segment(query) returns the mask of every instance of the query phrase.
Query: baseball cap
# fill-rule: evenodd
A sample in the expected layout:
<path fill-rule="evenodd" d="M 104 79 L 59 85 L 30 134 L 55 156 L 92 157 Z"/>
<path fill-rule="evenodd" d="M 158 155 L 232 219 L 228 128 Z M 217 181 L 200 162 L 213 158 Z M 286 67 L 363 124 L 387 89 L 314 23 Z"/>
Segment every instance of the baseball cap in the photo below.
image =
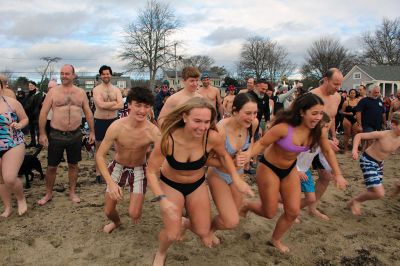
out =
<path fill-rule="evenodd" d="M 162 83 L 162 85 L 167 85 L 169 88 L 169 81 L 168 80 L 164 80 Z"/>
<path fill-rule="evenodd" d="M 22 88 L 17 88 L 17 92 L 23 91 L 22 90 Z"/>
<path fill-rule="evenodd" d="M 229 86 L 228 87 L 228 91 L 235 91 L 235 86 L 231 85 Z"/>
<path fill-rule="evenodd" d="M 202 73 L 201 77 L 201 81 L 202 80 L 206 78 L 210 78 L 208 73 Z"/>

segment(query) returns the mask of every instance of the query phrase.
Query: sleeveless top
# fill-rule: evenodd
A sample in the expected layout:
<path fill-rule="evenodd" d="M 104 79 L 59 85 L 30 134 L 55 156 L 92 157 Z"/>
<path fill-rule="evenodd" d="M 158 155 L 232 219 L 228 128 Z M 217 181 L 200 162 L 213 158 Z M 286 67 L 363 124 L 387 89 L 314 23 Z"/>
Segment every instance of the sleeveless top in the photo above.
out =
<path fill-rule="evenodd" d="M 298 146 L 294 144 L 293 143 L 292 139 L 293 133 L 294 128 L 290 125 L 288 125 L 288 133 L 285 137 L 280 139 L 276 142 L 282 149 L 287 151 L 289 152 L 293 152 L 298 153 L 307 151 L 311 148 L 304 146 Z"/>
<path fill-rule="evenodd" d="M 24 136 L 21 130 L 12 128 L 9 126 L 14 122 L 18 122 L 17 114 L 13 111 L 11 107 L 4 97 L 3 95 L 2 100 L 6 103 L 7 107 L 7 111 L 0 114 L 0 151 L 6 151 L 14 147 L 15 147 L 24 142 Z"/>
<path fill-rule="evenodd" d="M 208 153 L 206 150 L 209 130 L 208 130 L 206 135 L 206 139 L 205 143 L 204 152 L 203 156 L 201 157 L 197 160 L 190 162 L 180 162 L 175 159 L 173 155 L 174 153 L 174 140 L 171 134 L 170 135 L 170 136 L 172 140 L 172 152 L 170 155 L 166 155 L 166 159 L 169 164 L 173 169 L 178 170 L 197 170 L 203 168 L 208 158 Z"/>

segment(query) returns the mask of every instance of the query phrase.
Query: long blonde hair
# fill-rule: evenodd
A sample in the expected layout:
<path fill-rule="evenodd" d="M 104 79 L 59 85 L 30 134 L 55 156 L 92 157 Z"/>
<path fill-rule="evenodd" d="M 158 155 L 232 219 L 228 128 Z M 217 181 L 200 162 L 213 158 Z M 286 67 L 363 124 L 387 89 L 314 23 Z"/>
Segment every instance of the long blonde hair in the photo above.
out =
<path fill-rule="evenodd" d="M 180 105 L 174 108 L 165 118 L 161 126 L 161 131 L 162 135 L 161 142 L 161 151 L 164 156 L 168 155 L 167 154 L 168 146 L 168 136 L 174 131 L 178 128 L 182 128 L 186 125 L 183 120 L 183 114 L 189 115 L 192 110 L 198 108 L 208 108 L 211 112 L 210 125 L 210 129 L 216 130 L 216 111 L 213 105 L 206 99 L 202 97 L 194 97 Z"/>

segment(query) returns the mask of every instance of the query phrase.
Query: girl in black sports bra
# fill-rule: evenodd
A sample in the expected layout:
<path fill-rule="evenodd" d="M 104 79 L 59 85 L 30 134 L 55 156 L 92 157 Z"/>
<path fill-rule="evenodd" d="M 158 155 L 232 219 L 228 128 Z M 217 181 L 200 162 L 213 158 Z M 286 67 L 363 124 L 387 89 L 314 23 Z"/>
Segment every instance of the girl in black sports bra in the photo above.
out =
<path fill-rule="evenodd" d="M 237 175 L 233 161 L 224 148 L 224 140 L 216 130 L 215 123 L 216 112 L 212 104 L 206 98 L 194 97 L 176 108 L 165 117 L 161 127 L 162 137 L 160 142 L 156 143 L 153 151 L 149 159 L 146 174 L 150 187 L 156 196 L 155 201 L 159 201 L 164 224 L 159 236 L 159 248 L 156 254 L 154 262 L 161 264 L 165 260 L 168 247 L 176 240 L 182 238 L 181 234 L 185 229 L 189 229 L 199 236 L 205 245 L 211 247 L 217 241 L 210 232 L 211 222 L 211 210 L 208 189 L 205 183 L 205 166 L 208 156 L 211 151 L 217 155 L 233 178 L 234 183 L 241 192 L 252 194 L 250 187 Z M 182 214 L 184 206 L 189 214 L 189 219 L 183 218 Z M 157 181 L 159 174 L 161 182 Z"/>
<path fill-rule="evenodd" d="M 251 211 L 261 216 L 271 219 L 276 215 L 278 207 L 279 198 L 281 197 L 284 207 L 284 212 L 278 220 L 272 236 L 271 243 L 283 253 L 289 251 L 289 248 L 281 242 L 283 235 L 288 231 L 300 212 L 301 189 L 299 175 L 295 166 L 298 154 L 309 149 L 314 149 L 318 144 L 332 168 L 333 173 L 340 182 L 345 182 L 338 166 L 335 155 L 329 144 L 327 129 L 324 127 L 324 133 L 321 133 L 320 121 L 324 112 L 324 103 L 320 97 L 311 93 L 306 93 L 296 98 L 291 107 L 277 114 L 275 119 L 271 128 L 259 141 L 255 143 L 251 152 L 253 156 L 263 151 L 263 156 L 257 169 L 256 177 L 261 201 L 254 202 L 247 202 L 242 208 L 242 214 L 246 214 L 247 211 Z"/>

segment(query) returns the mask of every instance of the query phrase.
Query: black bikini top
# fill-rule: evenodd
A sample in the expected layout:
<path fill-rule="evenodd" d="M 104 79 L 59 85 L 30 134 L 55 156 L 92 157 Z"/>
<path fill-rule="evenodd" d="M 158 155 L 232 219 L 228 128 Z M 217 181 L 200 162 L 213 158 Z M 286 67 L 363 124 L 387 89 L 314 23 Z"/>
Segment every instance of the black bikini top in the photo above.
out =
<path fill-rule="evenodd" d="M 172 140 L 172 151 L 171 155 L 167 155 L 166 158 L 167 161 L 172 168 L 176 170 L 197 170 L 203 168 L 207 160 L 208 156 L 208 154 L 206 150 L 208 138 L 208 135 L 209 131 L 207 131 L 205 144 L 204 153 L 202 157 L 195 161 L 189 162 L 180 162 L 175 159 L 173 155 L 174 153 L 174 140 L 171 134 L 170 135 L 170 136 Z"/>

